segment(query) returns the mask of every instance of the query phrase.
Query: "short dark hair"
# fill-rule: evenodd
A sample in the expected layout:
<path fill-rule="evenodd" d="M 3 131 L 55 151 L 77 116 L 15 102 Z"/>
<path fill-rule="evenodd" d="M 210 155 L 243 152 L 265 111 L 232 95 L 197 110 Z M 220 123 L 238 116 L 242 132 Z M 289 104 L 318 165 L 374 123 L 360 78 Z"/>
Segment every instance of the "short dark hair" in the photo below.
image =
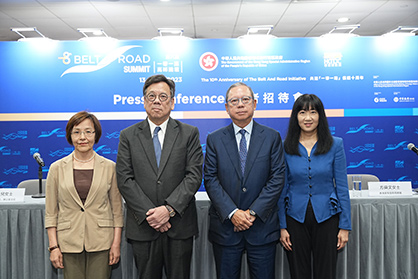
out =
<path fill-rule="evenodd" d="M 328 123 L 323 103 L 316 95 L 312 94 L 305 94 L 298 97 L 293 106 L 289 122 L 286 138 L 284 142 L 284 147 L 286 152 L 291 155 L 300 155 L 299 150 L 299 140 L 301 132 L 301 129 L 298 123 L 297 117 L 300 110 L 308 110 L 313 109 L 317 111 L 319 116 L 319 121 L 317 129 L 317 138 L 318 136 L 317 147 L 314 155 L 325 154 L 330 150 L 333 142 L 333 138 L 330 132 Z"/>
<path fill-rule="evenodd" d="M 251 96 L 254 100 L 254 95 L 253 91 L 250 86 L 249 86 L 242 82 L 238 82 L 236 83 L 235 83 L 229 87 L 226 93 L 225 100 L 225 102 L 228 102 L 228 97 L 231 90 L 236 87 L 240 86 L 244 86 L 248 88 L 251 94 Z"/>
<path fill-rule="evenodd" d="M 175 84 L 173 80 L 169 79 L 163 75 L 154 75 L 149 77 L 148 77 L 144 84 L 143 89 L 143 96 L 147 95 L 146 94 L 146 91 L 149 86 L 156 83 L 163 82 L 164 82 L 169 86 L 170 90 L 171 98 L 174 98 L 175 94 Z"/>
<path fill-rule="evenodd" d="M 73 128 L 78 125 L 82 122 L 87 119 L 90 119 L 93 123 L 95 131 L 95 144 L 97 144 L 98 143 L 102 133 L 102 130 L 101 125 L 99 121 L 96 117 L 96 116 L 86 111 L 80 111 L 71 117 L 66 126 L 66 138 L 70 145 L 74 145 L 73 144 L 71 136 Z"/>

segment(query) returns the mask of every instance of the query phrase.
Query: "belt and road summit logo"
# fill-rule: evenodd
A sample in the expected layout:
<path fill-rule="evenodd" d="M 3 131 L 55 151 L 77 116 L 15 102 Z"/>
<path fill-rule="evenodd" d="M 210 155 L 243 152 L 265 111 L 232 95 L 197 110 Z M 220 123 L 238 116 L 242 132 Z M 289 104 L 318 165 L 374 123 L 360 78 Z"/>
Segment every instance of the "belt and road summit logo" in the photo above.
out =
<path fill-rule="evenodd" d="M 348 134 L 356 134 L 362 132 L 363 132 L 366 134 L 382 134 L 384 133 L 384 129 L 380 128 L 376 128 L 372 126 L 369 124 L 365 124 L 359 127 L 353 126 L 355 127 L 349 127 L 349 130 L 345 133 Z"/>
<path fill-rule="evenodd" d="M 37 137 L 40 138 L 48 138 L 53 136 L 60 137 L 65 137 L 66 133 L 63 129 L 62 131 L 61 128 L 57 128 L 51 131 L 41 131 L 41 134 Z"/>
<path fill-rule="evenodd" d="M 202 69 L 206 71 L 212 71 L 216 69 L 218 65 L 219 60 L 215 53 L 210 52 L 206 52 L 201 55 L 199 60 L 199 64 Z"/>
<path fill-rule="evenodd" d="M 106 146 L 108 145 L 102 145 L 98 147 L 94 150 L 94 151 L 99 154 L 105 155 L 114 154 L 116 155 L 117 153 L 117 149 L 113 149 L 109 147 Z"/>
<path fill-rule="evenodd" d="M 407 150 L 407 141 L 402 141 L 396 144 L 388 144 L 386 148 L 385 147 L 384 151 L 389 151 L 396 150 L 400 148 L 404 150 Z"/>
<path fill-rule="evenodd" d="M 151 59 L 148 55 L 139 56 L 141 55 L 129 55 L 125 56 L 124 54 L 128 51 L 134 48 L 142 47 L 143 46 L 131 45 L 120 47 L 106 54 L 102 59 L 100 55 L 74 55 L 68 51 L 64 52 L 62 56 L 57 58 L 62 60 L 63 64 L 68 65 L 72 62 L 79 65 L 77 65 L 69 68 L 62 73 L 61 77 L 67 74 L 74 73 L 87 73 L 94 72 L 106 67 L 116 60 L 120 63 L 124 64 L 145 63 L 149 63 Z M 135 69 L 139 72 L 149 72 L 150 66 L 135 66 Z M 142 67 L 139 70 L 138 67 Z"/>

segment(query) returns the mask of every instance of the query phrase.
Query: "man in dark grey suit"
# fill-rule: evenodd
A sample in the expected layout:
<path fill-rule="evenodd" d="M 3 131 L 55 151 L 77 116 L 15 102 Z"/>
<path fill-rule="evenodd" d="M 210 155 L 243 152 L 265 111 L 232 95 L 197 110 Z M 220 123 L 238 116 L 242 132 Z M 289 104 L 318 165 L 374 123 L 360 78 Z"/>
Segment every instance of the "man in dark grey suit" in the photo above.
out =
<path fill-rule="evenodd" d="M 203 157 L 198 128 L 170 118 L 170 113 L 174 108 L 175 83 L 162 75 L 156 75 L 148 78 L 143 86 L 144 105 L 148 118 L 121 131 L 116 167 L 118 187 L 127 204 L 126 235 L 132 245 L 140 279 L 153 278 L 161 278 L 163 266 L 168 278 L 189 278 L 194 235 L 198 233 L 197 222 L 197 215 L 194 196 L 201 184 Z"/>

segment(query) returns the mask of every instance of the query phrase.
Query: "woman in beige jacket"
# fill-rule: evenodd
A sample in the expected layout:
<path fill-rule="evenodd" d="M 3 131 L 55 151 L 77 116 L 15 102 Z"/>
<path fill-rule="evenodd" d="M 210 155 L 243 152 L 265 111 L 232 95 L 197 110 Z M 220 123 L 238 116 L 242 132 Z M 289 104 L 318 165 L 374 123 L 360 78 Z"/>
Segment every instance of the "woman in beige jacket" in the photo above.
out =
<path fill-rule="evenodd" d="M 64 279 L 96 278 L 110 279 L 112 265 L 118 263 L 120 256 L 120 245 L 123 220 L 122 199 L 117 187 L 115 169 L 115 163 L 95 153 L 92 146 L 98 142 L 101 136 L 101 124 L 93 114 L 84 111 L 76 114 L 68 121 L 66 128 L 66 137 L 68 142 L 75 147 L 73 153 L 51 164 L 46 183 L 46 206 L 45 225 L 48 230 L 50 259 L 55 268 L 64 269 Z"/>

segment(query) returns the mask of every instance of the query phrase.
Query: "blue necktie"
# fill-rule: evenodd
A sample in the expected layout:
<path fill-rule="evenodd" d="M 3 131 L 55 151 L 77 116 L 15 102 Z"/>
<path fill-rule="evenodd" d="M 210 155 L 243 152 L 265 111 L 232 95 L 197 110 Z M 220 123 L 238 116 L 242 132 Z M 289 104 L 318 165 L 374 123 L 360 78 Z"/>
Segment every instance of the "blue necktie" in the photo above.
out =
<path fill-rule="evenodd" d="M 153 141 L 155 154 L 157 162 L 157 166 L 159 167 L 160 160 L 161 154 L 161 147 L 160 142 L 158 138 L 158 133 L 161 129 L 161 128 L 157 126 L 154 131 L 153 136 Z"/>
<path fill-rule="evenodd" d="M 239 151 L 241 166 L 241 170 L 243 175 L 244 175 L 246 159 L 247 155 L 247 146 L 245 136 L 246 130 L 242 129 L 239 131 L 241 134 L 241 139 L 240 144 Z"/>

